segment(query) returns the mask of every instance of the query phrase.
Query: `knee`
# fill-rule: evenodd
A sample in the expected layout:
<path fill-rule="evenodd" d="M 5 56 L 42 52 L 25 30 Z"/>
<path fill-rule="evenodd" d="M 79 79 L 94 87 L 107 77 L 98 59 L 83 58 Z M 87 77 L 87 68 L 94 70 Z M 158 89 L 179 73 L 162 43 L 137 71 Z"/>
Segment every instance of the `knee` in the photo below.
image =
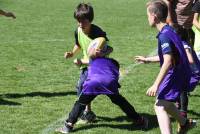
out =
<path fill-rule="evenodd" d="M 86 103 L 79 100 L 78 99 L 75 103 L 75 105 L 78 105 L 83 106 L 88 105 Z"/>
<path fill-rule="evenodd" d="M 158 112 L 160 108 L 159 109 L 159 105 L 158 107 L 155 103 L 154 105 L 154 109 L 157 114 L 157 110 Z"/>
<path fill-rule="evenodd" d="M 78 101 L 76 101 L 74 105 L 74 107 L 79 109 L 84 110 L 86 106 L 86 104 L 81 103 Z"/>
<path fill-rule="evenodd" d="M 158 99 L 154 105 L 154 109 L 156 113 L 160 111 L 164 111 L 167 107 L 167 106 L 163 101 L 159 100 Z"/>

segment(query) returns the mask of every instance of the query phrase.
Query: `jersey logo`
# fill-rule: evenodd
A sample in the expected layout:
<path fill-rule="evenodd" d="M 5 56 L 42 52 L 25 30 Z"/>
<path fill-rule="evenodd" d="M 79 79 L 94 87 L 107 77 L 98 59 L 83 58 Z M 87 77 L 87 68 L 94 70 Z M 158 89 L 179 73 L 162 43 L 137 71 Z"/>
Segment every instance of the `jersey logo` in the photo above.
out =
<path fill-rule="evenodd" d="M 170 47 L 169 44 L 170 43 L 165 43 L 161 45 L 161 46 L 163 50 L 169 47 Z"/>

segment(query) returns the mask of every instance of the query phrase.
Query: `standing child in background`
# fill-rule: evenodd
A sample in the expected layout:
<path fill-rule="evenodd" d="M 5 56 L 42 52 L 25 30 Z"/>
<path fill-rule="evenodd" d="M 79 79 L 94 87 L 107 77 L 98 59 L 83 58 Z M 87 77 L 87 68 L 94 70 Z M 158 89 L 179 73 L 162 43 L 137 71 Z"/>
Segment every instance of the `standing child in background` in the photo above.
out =
<path fill-rule="evenodd" d="M 16 18 L 14 14 L 11 12 L 6 12 L 0 9 L 0 15 L 2 15 L 8 17 L 12 17 L 14 20 Z"/>
<path fill-rule="evenodd" d="M 171 134 L 172 132 L 170 119 L 168 113 L 173 117 L 179 122 L 180 126 L 177 131 L 180 134 L 184 133 L 190 128 L 196 124 L 196 121 L 192 120 L 193 119 L 188 119 L 180 115 L 180 112 L 174 104 L 179 98 L 181 90 L 188 88 L 191 76 L 191 71 L 189 66 L 189 62 L 187 58 L 186 53 L 182 44 L 181 40 L 178 35 L 174 32 L 173 28 L 168 25 L 166 21 L 168 13 L 168 9 L 166 4 L 161 0 L 153 0 L 147 3 L 147 13 L 148 17 L 149 25 L 158 29 L 159 33 L 157 36 L 158 40 L 158 56 L 148 57 L 140 56 L 136 56 L 136 61 L 147 62 L 160 62 L 161 69 L 153 85 L 147 90 L 146 94 L 149 96 L 158 96 L 154 106 L 158 121 L 160 129 L 162 134 Z"/>
<path fill-rule="evenodd" d="M 196 1 L 192 9 L 194 13 L 193 23 L 193 27 L 192 28 L 195 34 L 194 49 L 196 53 L 199 60 L 200 60 L 200 0 L 199 0 L 197 1 Z"/>
<path fill-rule="evenodd" d="M 192 71 L 192 76 L 190 82 L 190 86 L 188 89 L 182 90 L 181 94 L 180 95 L 180 100 L 178 104 L 180 112 L 181 115 L 187 117 L 188 105 L 189 101 L 188 96 L 188 91 L 193 91 L 199 81 L 199 62 L 197 58 L 195 58 L 200 56 L 200 53 L 198 53 L 200 50 L 200 41 L 200 33 L 198 33 L 198 31 L 193 25 L 193 28 L 192 28 L 195 33 L 195 36 L 194 34 L 191 30 L 192 24 L 192 20 L 196 25 L 196 20 L 195 22 L 193 21 L 197 19 L 197 15 L 195 13 L 195 16 L 192 11 L 192 6 L 193 0 L 183 0 L 186 2 L 181 2 L 181 1 L 176 4 L 177 8 L 173 9 L 179 14 L 177 17 L 177 21 L 179 25 L 177 28 L 177 31 L 183 42 L 183 44 L 185 48 Z M 189 47 L 191 46 L 195 48 L 194 49 L 196 52 L 196 54 L 194 53 L 193 48 Z M 198 11 L 197 8 L 198 2 L 196 5 L 196 11 Z M 173 3 L 174 5 L 174 2 L 170 2 Z M 176 19 L 171 19 L 174 20 Z M 195 44 L 193 43 L 196 42 Z"/>
<path fill-rule="evenodd" d="M 78 23 L 78 27 L 75 32 L 75 44 L 73 50 L 64 54 L 64 57 L 67 59 L 73 57 L 77 52 L 81 50 L 83 55 L 83 58 L 74 60 L 74 64 L 75 64 L 80 67 L 81 72 L 80 73 L 80 77 L 77 84 L 76 89 L 77 87 L 77 94 L 79 97 L 82 91 L 82 87 L 85 80 L 86 80 L 88 71 L 87 68 L 89 62 L 89 58 L 87 54 L 87 49 L 90 42 L 94 39 L 98 37 L 105 37 L 108 42 L 108 40 L 106 36 L 106 34 L 101 28 L 93 24 L 91 24 L 93 20 L 94 16 L 93 8 L 91 5 L 83 3 L 80 3 L 76 8 L 75 12 L 74 13 L 74 17 L 77 21 Z M 91 106 L 92 105 L 88 104 L 82 116 L 81 115 L 81 119 L 86 121 L 87 122 L 92 122 L 95 120 L 96 116 L 91 110 Z M 110 51 L 112 51 L 112 48 L 110 48 Z"/>
<path fill-rule="evenodd" d="M 193 1 L 195 0 L 163 0 L 168 6 L 168 15 L 167 20 L 166 22 L 170 25 L 175 28 L 178 34 L 179 35 L 181 36 L 183 41 L 185 41 L 191 45 L 192 45 L 193 48 L 194 42 L 194 32 L 192 30 L 193 13 L 192 11 Z"/>
<path fill-rule="evenodd" d="M 195 88 L 199 82 L 200 78 L 200 63 L 195 52 L 194 51 L 188 43 L 184 41 L 182 41 L 182 45 L 183 45 L 186 52 L 187 57 L 189 61 L 190 67 L 192 74 L 190 80 L 190 84 L 186 89 L 182 90 L 180 94 L 180 98 L 177 103 L 177 105 L 180 111 L 181 116 L 183 116 L 187 118 L 188 106 L 189 101 L 188 96 L 189 92 L 192 92 Z"/>

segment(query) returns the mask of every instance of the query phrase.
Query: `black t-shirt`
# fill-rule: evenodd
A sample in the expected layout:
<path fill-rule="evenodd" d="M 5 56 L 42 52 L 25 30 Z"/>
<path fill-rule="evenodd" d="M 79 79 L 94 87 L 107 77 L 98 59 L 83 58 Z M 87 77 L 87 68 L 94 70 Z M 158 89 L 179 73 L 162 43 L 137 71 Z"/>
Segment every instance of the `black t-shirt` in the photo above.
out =
<path fill-rule="evenodd" d="M 106 35 L 106 32 L 105 32 L 99 27 L 93 24 L 91 26 L 91 31 L 89 35 L 89 38 L 94 39 L 100 37 L 105 37 L 107 42 L 108 40 L 108 39 Z M 78 40 L 78 27 L 75 32 L 75 44 L 80 46 Z"/>

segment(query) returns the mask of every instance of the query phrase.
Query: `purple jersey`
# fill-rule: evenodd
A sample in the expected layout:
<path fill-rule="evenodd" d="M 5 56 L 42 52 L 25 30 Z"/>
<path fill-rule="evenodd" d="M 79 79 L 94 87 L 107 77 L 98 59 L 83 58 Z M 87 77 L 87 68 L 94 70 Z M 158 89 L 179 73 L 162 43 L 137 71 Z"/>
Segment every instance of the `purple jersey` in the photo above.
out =
<path fill-rule="evenodd" d="M 170 101 L 176 101 L 178 98 L 180 94 L 181 90 L 188 89 L 190 85 L 191 71 L 189 66 L 189 62 L 185 51 L 180 38 L 179 37 L 170 26 L 168 26 L 168 25 L 164 27 L 158 35 L 158 52 L 160 60 L 160 65 L 162 66 L 164 58 L 163 60 L 163 58 L 162 45 L 163 45 L 160 37 L 164 36 L 170 40 L 171 41 L 167 43 L 174 47 L 171 47 L 173 52 L 176 52 L 173 54 L 172 55 L 174 59 L 174 62 L 172 66 L 164 78 L 159 87 L 158 94 L 158 99 L 162 99 Z"/>
<path fill-rule="evenodd" d="M 107 58 L 95 58 L 97 59 L 92 60 L 88 68 L 88 76 L 86 80 L 83 85 L 83 89 L 82 93 L 85 94 L 90 95 L 109 94 L 118 94 L 119 82 L 118 84 L 119 74 L 119 65 L 117 61 L 113 59 Z"/>

